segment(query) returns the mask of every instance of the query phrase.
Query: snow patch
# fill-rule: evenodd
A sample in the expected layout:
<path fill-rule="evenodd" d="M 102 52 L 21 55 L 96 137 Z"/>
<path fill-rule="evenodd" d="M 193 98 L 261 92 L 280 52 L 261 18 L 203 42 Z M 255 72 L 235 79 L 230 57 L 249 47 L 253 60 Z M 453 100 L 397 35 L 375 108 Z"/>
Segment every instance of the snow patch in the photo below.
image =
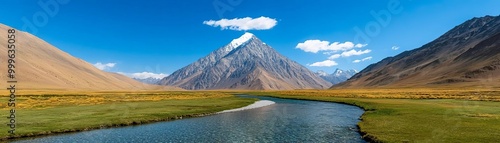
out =
<path fill-rule="evenodd" d="M 233 39 L 229 45 L 227 46 L 226 47 L 225 51 L 228 52 L 233 50 L 240 46 L 244 43 L 248 41 L 253 37 L 255 36 L 251 33 L 247 32 L 240 37 L 236 39 Z"/>

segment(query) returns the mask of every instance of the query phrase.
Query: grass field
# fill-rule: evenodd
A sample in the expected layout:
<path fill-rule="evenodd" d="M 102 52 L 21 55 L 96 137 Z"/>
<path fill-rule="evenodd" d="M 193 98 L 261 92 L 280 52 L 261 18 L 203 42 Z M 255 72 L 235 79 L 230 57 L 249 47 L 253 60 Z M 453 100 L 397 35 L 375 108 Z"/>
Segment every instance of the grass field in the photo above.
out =
<path fill-rule="evenodd" d="M 107 127 L 132 125 L 157 121 L 162 121 L 176 119 L 213 113 L 224 110 L 242 107 L 253 103 L 256 99 L 247 99 L 235 97 L 229 94 L 218 92 L 141 92 L 137 93 L 127 92 L 95 92 L 80 94 L 69 93 L 47 94 L 48 93 L 18 95 L 17 100 L 18 105 L 16 108 L 16 137 L 78 131 Z M 0 126 L 0 138 L 4 138 L 8 137 L 8 133 L 7 118 L 0 122 L 6 126 Z M 2 103 L 0 111 L 4 117 L 8 117 L 8 109 L 6 103 Z M 8 97 L 1 97 L 0 100 L 7 101 Z"/>
<path fill-rule="evenodd" d="M 312 100 L 336 102 L 345 103 L 362 107 L 366 111 L 362 117 L 362 121 L 358 124 L 366 139 L 375 141 L 386 142 L 498 142 L 500 138 L 500 102 L 498 102 L 500 97 L 500 92 L 493 90 L 441 90 L 419 89 L 406 90 L 402 89 L 380 89 L 368 90 L 331 90 L 327 91 L 321 90 L 276 91 L 274 92 L 252 92 L 249 94 L 260 95 L 270 95 L 275 97 Z"/>
<path fill-rule="evenodd" d="M 500 95 L 500 91 L 496 90 L 456 89 L 366 89 L 360 90 L 346 89 L 344 90 L 305 90 L 283 91 L 172 91 L 140 91 L 128 92 L 124 91 L 106 92 L 50 91 L 25 91 L 17 97 L 17 136 L 26 136 L 78 131 L 93 129 L 104 127 L 121 126 L 176 119 L 211 113 L 245 106 L 254 102 L 256 100 L 235 97 L 231 94 L 247 93 L 257 95 L 263 95 L 287 98 L 339 102 L 355 105 L 364 108 L 365 112 L 359 125 L 366 139 L 384 142 L 497 142 L 500 138 Z M 0 126 L 0 138 L 8 138 L 8 126 Z M 0 109 L 4 117 L 8 116 L 7 102 L 0 102 Z M 0 100 L 7 101 L 7 96 L 1 96 Z M 2 123 L 6 124 L 9 120 L 5 119 Z"/>

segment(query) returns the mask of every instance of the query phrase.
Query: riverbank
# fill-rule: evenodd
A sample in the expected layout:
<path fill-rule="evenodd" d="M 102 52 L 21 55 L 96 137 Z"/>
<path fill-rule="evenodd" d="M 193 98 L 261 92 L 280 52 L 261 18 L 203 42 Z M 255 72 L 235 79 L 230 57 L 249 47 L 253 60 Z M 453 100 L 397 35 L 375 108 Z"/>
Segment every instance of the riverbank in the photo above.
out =
<path fill-rule="evenodd" d="M 131 93 L 112 95 L 23 95 L 18 97 L 20 103 L 32 103 L 36 105 L 22 105 L 15 111 L 18 111 L 16 115 L 18 121 L 16 125 L 16 135 L 9 135 L 7 132 L 7 125 L 0 128 L 6 132 L 0 132 L 0 140 L 6 140 L 48 135 L 73 132 L 85 131 L 97 129 L 144 124 L 148 123 L 211 115 L 221 111 L 244 107 L 255 102 L 256 99 L 236 97 L 232 95 L 218 92 L 173 92 L 163 93 L 153 93 Z M 7 109 L 2 108 L 0 112 L 8 113 Z M 73 101 L 80 101 L 80 103 L 69 103 Z M 94 100 L 106 99 L 100 102 Z M 93 101 L 94 105 L 86 103 Z"/>
<path fill-rule="evenodd" d="M 500 102 L 495 102 L 499 97 L 490 97 L 495 95 L 496 91 L 480 92 L 476 92 L 475 96 L 481 96 L 494 100 L 490 101 L 477 101 L 462 99 L 470 95 L 458 94 L 454 96 L 459 97 L 459 99 L 450 98 L 454 95 L 452 91 L 443 92 L 440 98 L 444 97 L 443 95 L 450 94 L 449 99 L 418 99 L 423 95 L 439 94 L 439 90 L 427 93 L 421 92 L 412 96 L 411 90 L 408 90 L 405 95 L 401 95 L 402 89 L 397 91 L 393 90 L 394 93 L 390 93 L 391 90 L 384 91 L 386 95 L 380 98 L 375 96 L 365 97 L 370 94 L 370 90 L 358 90 L 347 95 L 338 96 L 332 96 L 344 91 L 320 91 L 316 92 L 312 90 L 298 91 L 253 92 L 248 94 L 269 96 L 282 98 L 321 101 L 343 103 L 357 106 L 363 108 L 365 111 L 361 118 L 362 121 L 358 124 L 364 139 L 371 142 L 495 142 L 500 140 L 500 132 L 496 129 L 500 128 Z M 465 93 L 468 91 L 458 91 L 455 93 Z M 391 95 L 400 98 L 390 98 Z M 404 96 L 408 99 L 400 99 Z M 372 94 L 379 94 L 372 91 Z M 485 95 L 491 95 L 487 97 Z"/>

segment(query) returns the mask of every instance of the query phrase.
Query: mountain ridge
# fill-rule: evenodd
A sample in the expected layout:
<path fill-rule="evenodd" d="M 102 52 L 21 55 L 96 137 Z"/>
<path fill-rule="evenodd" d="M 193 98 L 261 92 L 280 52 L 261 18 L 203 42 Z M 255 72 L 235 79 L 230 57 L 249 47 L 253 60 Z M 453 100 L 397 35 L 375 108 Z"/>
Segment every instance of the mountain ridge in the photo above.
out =
<path fill-rule="evenodd" d="M 484 67 L 490 66 L 492 59 L 500 56 L 499 52 L 495 48 L 489 47 L 490 51 L 480 50 L 488 47 L 478 45 L 491 38 L 494 38 L 496 34 L 500 33 L 500 16 L 487 16 L 479 18 L 472 18 L 446 32 L 443 35 L 419 48 L 403 52 L 393 57 L 386 58 L 377 63 L 370 65 L 344 83 L 332 87 L 335 88 L 351 88 L 374 87 L 413 87 L 417 86 L 421 87 L 450 86 L 491 86 L 499 80 L 493 76 L 497 73 L 490 73 L 493 77 L 488 79 L 480 78 L 465 78 L 465 73 L 477 70 Z M 482 58 L 484 61 L 473 61 L 476 56 L 472 54 L 467 55 L 467 51 L 475 49 L 487 57 Z M 489 44 L 498 49 L 498 45 L 495 40 L 490 40 Z"/>
<path fill-rule="evenodd" d="M 153 85 L 158 83 L 161 79 L 162 78 L 156 78 L 151 77 L 147 78 L 142 78 L 144 79 L 138 78 L 131 78 L 133 79 L 140 82 L 148 84 L 153 84 Z"/>

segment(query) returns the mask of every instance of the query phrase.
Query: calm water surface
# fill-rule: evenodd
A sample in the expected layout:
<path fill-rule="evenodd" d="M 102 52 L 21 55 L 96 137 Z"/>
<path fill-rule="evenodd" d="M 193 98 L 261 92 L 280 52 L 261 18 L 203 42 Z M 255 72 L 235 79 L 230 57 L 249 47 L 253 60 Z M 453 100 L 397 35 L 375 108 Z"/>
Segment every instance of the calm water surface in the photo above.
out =
<path fill-rule="evenodd" d="M 226 113 L 203 117 L 164 122 L 135 126 L 97 130 L 43 137 L 16 141 L 21 143 L 26 142 L 40 142 L 44 143 L 63 142 L 88 142 L 92 143 L 103 142 L 117 143 L 128 142 L 239 142 L 363 142 L 356 126 L 358 119 L 364 111 L 358 107 L 347 105 L 334 103 L 310 101 L 283 99 L 242 95 L 242 97 L 258 98 L 262 100 L 270 100 L 276 102 L 276 104 L 259 108 L 241 111 Z"/>

